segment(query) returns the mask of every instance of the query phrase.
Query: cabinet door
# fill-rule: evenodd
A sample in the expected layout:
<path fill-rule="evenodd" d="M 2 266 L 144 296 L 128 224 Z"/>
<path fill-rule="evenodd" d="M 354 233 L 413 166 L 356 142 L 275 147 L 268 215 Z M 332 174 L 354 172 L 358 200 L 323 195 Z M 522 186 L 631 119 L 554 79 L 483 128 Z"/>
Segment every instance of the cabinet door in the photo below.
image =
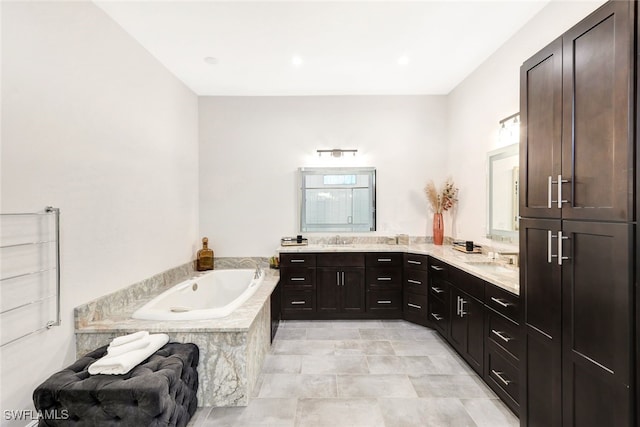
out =
<path fill-rule="evenodd" d="M 467 336 L 467 320 L 461 314 L 460 303 L 463 298 L 463 293 L 455 287 L 451 287 L 450 301 L 450 314 L 451 312 L 450 320 L 449 341 L 459 352 L 463 353 L 466 346 Z"/>
<path fill-rule="evenodd" d="M 560 220 L 520 219 L 520 251 L 521 255 L 520 276 L 520 295 L 523 306 L 520 323 L 524 325 L 521 353 L 521 394 L 520 416 L 523 426 L 535 426 L 556 427 L 562 425 L 561 388 L 561 294 L 561 268 L 557 260 L 557 238 L 561 224 Z"/>
<path fill-rule="evenodd" d="M 562 40 L 558 39 L 523 64 L 520 70 L 520 104 L 521 126 L 520 161 L 520 215 L 525 217 L 560 218 L 560 211 L 552 193 L 555 187 L 550 181 L 556 180 L 561 171 L 562 97 Z"/>
<path fill-rule="evenodd" d="M 633 281 L 630 264 L 632 225 L 622 224 L 563 221 L 563 261 L 562 273 L 563 287 L 563 331 L 562 335 L 563 357 L 563 425 L 590 426 L 614 425 L 620 427 L 630 426 L 631 400 L 630 386 L 631 320 Z"/>
<path fill-rule="evenodd" d="M 317 311 L 320 313 L 337 313 L 339 309 L 340 303 L 341 279 L 341 270 L 337 268 L 322 267 L 316 269 L 317 293 Z"/>
<path fill-rule="evenodd" d="M 361 313 L 365 312 L 365 285 L 364 268 L 344 268 L 340 270 L 341 280 L 341 284 L 340 288 L 341 298 L 341 309 L 343 312 L 354 313 Z"/>
<path fill-rule="evenodd" d="M 631 220 L 632 212 L 631 208 L 633 184 L 633 91 L 633 9 L 635 2 L 625 1 L 610 1 L 563 35 L 563 95 L 562 176 L 567 182 L 562 185 L 562 198 L 568 201 L 563 204 L 562 217 L 566 219 L 585 219 L 615 221 Z"/>
<path fill-rule="evenodd" d="M 449 338 L 452 344 L 460 353 L 475 371 L 482 375 L 484 355 L 484 318 L 483 311 L 484 305 L 479 301 L 454 287 L 452 287 L 451 296 L 451 317 Z"/>

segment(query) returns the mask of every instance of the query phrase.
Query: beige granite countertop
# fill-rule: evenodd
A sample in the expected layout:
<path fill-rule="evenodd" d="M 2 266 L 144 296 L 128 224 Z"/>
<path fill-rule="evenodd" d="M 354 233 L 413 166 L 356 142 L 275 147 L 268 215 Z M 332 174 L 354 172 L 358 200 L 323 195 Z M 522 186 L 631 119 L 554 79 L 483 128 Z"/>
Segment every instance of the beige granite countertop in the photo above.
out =
<path fill-rule="evenodd" d="M 188 332 L 192 333 L 207 332 L 244 332 L 248 330 L 266 301 L 279 281 L 279 271 L 264 269 L 265 278 L 263 282 L 253 295 L 240 307 L 228 316 L 222 318 L 202 320 L 164 321 L 135 319 L 131 318 L 133 312 L 150 300 L 150 298 L 143 299 L 133 306 L 123 308 L 122 312 L 115 314 L 104 320 L 93 321 L 83 326 L 76 328 L 75 333 L 95 333 L 124 332 L 128 333 L 141 330 L 152 332 Z"/>
<path fill-rule="evenodd" d="M 444 245 L 440 246 L 428 243 L 403 245 L 373 244 L 357 244 L 332 245 L 282 246 L 276 250 L 280 253 L 299 253 L 303 252 L 314 253 L 339 252 L 396 252 L 428 255 L 438 259 L 514 294 L 519 296 L 519 268 L 493 262 L 482 254 L 466 254 L 453 249 L 452 245 Z"/>

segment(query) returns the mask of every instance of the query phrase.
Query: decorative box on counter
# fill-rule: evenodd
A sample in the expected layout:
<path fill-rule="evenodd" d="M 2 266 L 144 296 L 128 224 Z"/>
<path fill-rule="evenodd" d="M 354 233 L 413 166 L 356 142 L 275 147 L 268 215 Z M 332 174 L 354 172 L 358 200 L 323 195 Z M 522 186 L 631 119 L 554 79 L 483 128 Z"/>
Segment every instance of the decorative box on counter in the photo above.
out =
<path fill-rule="evenodd" d="M 281 246 L 303 246 L 308 245 L 308 239 L 304 238 L 300 235 L 296 236 L 298 237 L 285 237 L 281 238 Z"/>

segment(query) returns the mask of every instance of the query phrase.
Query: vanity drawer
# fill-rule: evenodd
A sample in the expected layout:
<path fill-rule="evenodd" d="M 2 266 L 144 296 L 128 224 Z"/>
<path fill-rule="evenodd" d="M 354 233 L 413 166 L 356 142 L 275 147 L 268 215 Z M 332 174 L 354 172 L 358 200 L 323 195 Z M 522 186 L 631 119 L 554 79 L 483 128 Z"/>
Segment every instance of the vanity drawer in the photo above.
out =
<path fill-rule="evenodd" d="M 429 284 L 429 292 L 430 298 L 435 298 L 446 304 L 449 298 L 449 283 L 442 280 L 436 278 L 432 278 Z"/>
<path fill-rule="evenodd" d="M 408 292 L 405 291 L 403 299 L 403 313 L 406 320 L 423 325 L 427 325 L 428 323 L 427 296 Z"/>
<path fill-rule="evenodd" d="M 447 264 L 443 262 L 432 257 L 429 257 L 429 272 L 433 277 L 437 277 L 445 279 L 448 278 L 451 267 Z"/>
<path fill-rule="evenodd" d="M 517 366 L 513 364 L 509 357 L 502 354 L 500 350 L 490 345 L 486 355 L 485 378 L 484 378 L 487 383 L 503 400 L 509 406 L 517 413 L 519 412 L 519 371 Z"/>
<path fill-rule="evenodd" d="M 485 304 L 500 313 L 512 320 L 519 323 L 519 297 L 491 284 L 487 284 L 485 292 Z"/>
<path fill-rule="evenodd" d="M 407 268 L 413 269 L 428 270 L 428 260 L 427 256 L 423 255 L 409 254 L 404 254 L 404 267 Z"/>
<path fill-rule="evenodd" d="M 434 327 L 445 337 L 447 336 L 449 320 L 449 313 L 448 304 L 438 299 L 431 298 L 429 299 L 428 316 L 429 320 Z"/>
<path fill-rule="evenodd" d="M 494 344 L 502 348 L 517 360 L 520 358 L 520 339 L 521 335 L 520 326 L 516 323 L 489 308 L 485 310 L 486 314 L 485 324 L 486 326 L 486 338 Z"/>
<path fill-rule="evenodd" d="M 316 267 L 316 254 L 308 254 L 286 253 L 280 253 L 280 267 Z"/>
<path fill-rule="evenodd" d="M 418 294 L 426 295 L 428 292 L 428 272 L 425 270 L 405 269 L 404 274 L 404 287 L 406 291 Z"/>
<path fill-rule="evenodd" d="M 315 291 L 284 291 L 282 294 L 282 311 L 285 313 L 314 312 L 316 308 L 315 297 Z"/>
<path fill-rule="evenodd" d="M 400 290 L 402 287 L 402 269 L 398 267 L 378 267 L 374 268 L 366 268 L 366 281 L 367 289 L 389 289 L 391 288 Z"/>
<path fill-rule="evenodd" d="M 403 258 L 401 253 L 386 253 L 382 252 L 380 253 L 370 253 L 366 254 L 365 261 L 367 268 L 374 267 L 402 267 L 402 262 Z"/>
<path fill-rule="evenodd" d="M 372 290 L 367 292 L 367 311 L 372 312 L 383 312 L 396 311 L 401 314 L 402 308 L 403 296 L 401 290 Z"/>
<path fill-rule="evenodd" d="M 315 276 L 316 268 L 280 268 L 280 282 L 283 287 L 294 287 L 300 289 L 311 289 L 315 288 Z"/>

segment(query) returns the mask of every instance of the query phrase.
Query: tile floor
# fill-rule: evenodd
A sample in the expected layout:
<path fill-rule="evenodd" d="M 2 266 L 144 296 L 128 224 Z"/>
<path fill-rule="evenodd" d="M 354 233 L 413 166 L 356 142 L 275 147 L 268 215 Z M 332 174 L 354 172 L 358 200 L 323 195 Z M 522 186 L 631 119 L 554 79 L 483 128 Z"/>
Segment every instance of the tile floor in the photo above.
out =
<path fill-rule="evenodd" d="M 232 408 L 199 408 L 188 427 L 262 426 L 367 427 L 383 426 L 484 427 L 519 426 L 519 421 L 497 397 L 435 331 L 400 320 L 383 320 L 355 321 L 283 321 L 264 364 L 260 377 L 249 406 Z"/>

